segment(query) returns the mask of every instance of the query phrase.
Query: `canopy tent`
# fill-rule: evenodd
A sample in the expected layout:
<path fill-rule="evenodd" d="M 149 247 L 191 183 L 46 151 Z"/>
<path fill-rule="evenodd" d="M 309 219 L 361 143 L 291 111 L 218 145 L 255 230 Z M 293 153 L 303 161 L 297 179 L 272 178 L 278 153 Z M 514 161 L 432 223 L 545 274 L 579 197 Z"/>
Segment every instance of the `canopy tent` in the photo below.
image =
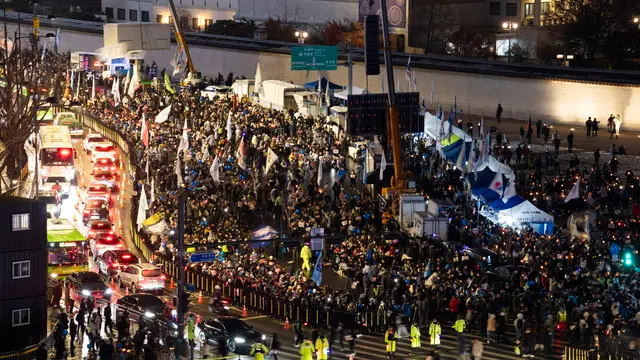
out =
<path fill-rule="evenodd" d="M 554 217 L 551 215 L 539 209 L 530 202 L 525 200 L 519 204 L 510 208 L 498 211 L 498 221 L 509 224 L 527 224 L 533 228 L 537 232 L 541 234 L 552 234 L 554 227 Z"/>
<path fill-rule="evenodd" d="M 477 171 L 481 171 L 488 167 L 490 169 L 494 172 L 498 172 L 501 173 L 510 179 L 514 179 L 515 175 L 513 170 L 510 166 L 500 162 L 492 156 L 489 156 L 487 161 L 484 162 L 477 165 Z"/>
<path fill-rule="evenodd" d="M 482 170 L 480 170 L 474 173 L 472 172 L 467 174 L 467 179 L 470 185 L 471 189 L 487 189 L 490 185 L 492 181 L 495 176 L 495 172 L 494 172 L 489 168 L 487 167 Z"/>
<path fill-rule="evenodd" d="M 348 89 L 341 91 L 333 94 L 334 97 L 343 100 L 348 100 Z M 352 86 L 352 95 L 361 95 L 366 93 L 365 89 L 354 86 Z"/>
<path fill-rule="evenodd" d="M 489 206 L 496 211 L 501 211 L 513 208 L 513 207 L 517 206 L 526 201 L 525 199 L 520 196 L 516 195 L 516 196 L 511 197 L 506 203 L 501 199 L 494 200 L 490 202 L 489 201 Z"/>
<path fill-rule="evenodd" d="M 345 87 L 340 85 L 330 82 L 327 78 L 323 77 L 320 79 L 321 87 L 322 91 L 325 91 L 327 84 L 329 84 L 329 89 L 332 90 L 341 90 Z M 318 80 L 310 82 L 304 84 L 304 88 L 311 90 L 318 90 Z"/>
<path fill-rule="evenodd" d="M 468 160 L 472 143 L 463 141 L 463 139 L 459 138 L 454 134 L 448 138 L 448 143 L 445 147 L 444 144 L 441 149 L 442 153 L 447 160 L 453 163 L 456 163 L 464 145 L 465 148 L 464 161 Z M 451 142 L 452 139 L 458 139 L 454 142 Z"/>
<path fill-rule="evenodd" d="M 443 125 L 442 121 L 435 116 L 427 112 L 426 111 L 424 118 L 424 133 L 433 139 L 436 139 L 440 138 L 444 140 L 450 138 L 449 127 L 449 121 L 445 120 Z M 458 139 L 463 139 L 467 142 L 471 142 L 473 138 L 464 131 L 456 126 L 451 126 L 452 133 L 456 135 Z"/>
<path fill-rule="evenodd" d="M 488 204 L 493 201 L 498 200 L 500 200 L 500 194 L 499 194 L 495 191 L 486 187 L 482 187 L 484 188 L 471 189 L 472 196 L 487 203 Z"/>

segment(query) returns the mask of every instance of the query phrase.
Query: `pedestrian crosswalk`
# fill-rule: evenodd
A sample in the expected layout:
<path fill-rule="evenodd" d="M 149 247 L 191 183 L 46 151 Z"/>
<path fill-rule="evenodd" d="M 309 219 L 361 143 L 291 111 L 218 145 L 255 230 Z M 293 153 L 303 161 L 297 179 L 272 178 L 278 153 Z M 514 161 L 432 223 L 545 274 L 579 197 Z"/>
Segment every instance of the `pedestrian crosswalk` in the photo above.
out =
<path fill-rule="evenodd" d="M 356 342 L 354 359 L 379 360 L 388 359 L 385 347 L 383 334 L 361 335 Z M 429 341 L 428 336 L 424 335 L 427 329 L 422 329 L 422 344 L 416 354 L 412 353 L 409 337 L 398 339 L 395 356 L 396 359 L 422 360 L 433 351 L 436 350 L 435 346 L 428 345 Z M 487 344 L 483 341 L 483 359 L 510 360 L 517 358 L 514 351 L 514 334 L 507 334 L 508 342 Z M 440 344 L 437 349 L 440 359 L 461 359 L 458 351 L 458 340 L 453 330 L 443 328 Z M 292 337 L 279 340 L 282 344 L 277 359 L 282 360 L 296 360 L 300 359 L 298 348 L 294 347 Z M 339 341 L 334 343 L 331 359 L 338 360 L 348 360 L 351 354 L 345 341 L 345 351 L 341 351 Z M 560 348 L 564 345 L 562 341 L 556 340 L 553 351 L 546 357 L 542 351 L 537 352 L 535 356 L 539 358 L 560 358 Z M 465 334 L 466 342 L 466 352 L 470 354 L 472 340 L 480 338 L 472 334 Z M 238 355 L 231 358 L 245 360 L 254 358 L 247 355 Z M 275 359 L 271 354 L 267 359 Z M 215 354 L 213 350 L 210 354 Z"/>

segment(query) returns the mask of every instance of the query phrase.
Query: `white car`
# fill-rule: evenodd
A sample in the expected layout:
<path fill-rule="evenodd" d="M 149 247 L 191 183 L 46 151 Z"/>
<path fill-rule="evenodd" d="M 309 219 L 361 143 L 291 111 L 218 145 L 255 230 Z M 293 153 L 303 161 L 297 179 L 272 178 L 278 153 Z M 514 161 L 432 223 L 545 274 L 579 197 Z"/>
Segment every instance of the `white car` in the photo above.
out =
<path fill-rule="evenodd" d="M 224 97 L 231 93 L 232 91 L 231 87 L 225 86 L 221 86 L 211 85 L 213 86 L 208 86 L 201 92 L 201 96 L 202 96 L 210 100 L 215 100 L 216 97 Z"/>
<path fill-rule="evenodd" d="M 109 159 L 115 163 L 117 159 L 116 151 L 116 147 L 112 144 L 107 142 L 100 142 L 102 143 L 97 143 L 93 146 L 91 154 L 92 156 L 92 162 L 96 162 L 97 159 Z"/>
<path fill-rule="evenodd" d="M 118 273 L 116 279 L 118 286 L 121 288 L 128 287 L 132 293 L 140 290 L 145 291 L 164 290 L 166 277 L 158 267 L 149 263 L 140 263 L 138 264 L 129 265 Z"/>
<path fill-rule="evenodd" d="M 103 143 L 106 141 L 105 140 L 102 135 L 93 133 L 95 134 L 88 134 L 85 138 L 83 142 L 83 146 L 85 151 L 88 155 L 89 154 L 93 151 L 94 146 L 99 143 Z"/>

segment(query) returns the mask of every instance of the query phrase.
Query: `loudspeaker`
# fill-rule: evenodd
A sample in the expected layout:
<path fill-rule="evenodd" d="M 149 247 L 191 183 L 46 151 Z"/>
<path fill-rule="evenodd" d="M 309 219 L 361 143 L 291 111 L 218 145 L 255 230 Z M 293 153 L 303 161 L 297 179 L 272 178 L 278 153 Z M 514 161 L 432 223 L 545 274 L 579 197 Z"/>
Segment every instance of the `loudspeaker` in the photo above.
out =
<path fill-rule="evenodd" d="M 376 15 L 367 15 L 365 18 L 365 61 L 366 75 L 380 75 L 379 50 L 378 42 L 379 26 L 379 17 Z"/>

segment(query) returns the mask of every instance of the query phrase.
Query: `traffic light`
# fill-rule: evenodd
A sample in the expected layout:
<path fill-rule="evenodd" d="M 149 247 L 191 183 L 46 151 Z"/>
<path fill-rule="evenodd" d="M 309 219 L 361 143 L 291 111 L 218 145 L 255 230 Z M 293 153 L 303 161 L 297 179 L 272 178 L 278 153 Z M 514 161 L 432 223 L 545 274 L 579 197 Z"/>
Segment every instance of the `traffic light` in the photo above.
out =
<path fill-rule="evenodd" d="M 625 266 L 632 266 L 633 264 L 633 260 L 632 255 L 633 255 L 631 251 L 628 251 L 624 253 L 624 257 L 623 262 Z"/>

